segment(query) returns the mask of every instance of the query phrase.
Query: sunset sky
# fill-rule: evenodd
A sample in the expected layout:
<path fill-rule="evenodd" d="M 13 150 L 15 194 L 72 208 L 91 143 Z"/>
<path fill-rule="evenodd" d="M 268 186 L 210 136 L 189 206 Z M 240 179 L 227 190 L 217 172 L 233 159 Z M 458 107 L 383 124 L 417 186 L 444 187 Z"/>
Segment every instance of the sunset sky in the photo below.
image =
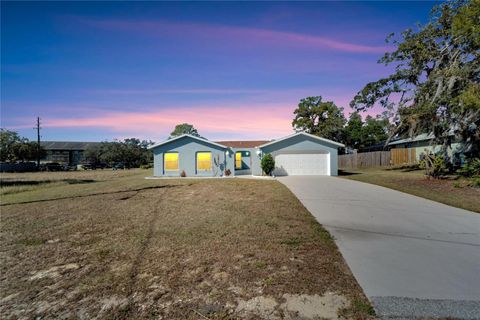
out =
<path fill-rule="evenodd" d="M 42 140 L 101 141 L 117 138 L 136 137 L 157 141 L 165 139 L 176 124 L 184 122 L 192 123 L 204 137 L 215 140 L 238 139 L 271 139 L 292 133 L 293 111 L 302 97 L 320 95 L 344 108 L 347 116 L 350 111 L 348 104 L 352 97 L 365 84 L 387 74 L 389 69 L 375 62 L 391 47 L 383 41 L 390 32 L 398 32 L 426 21 L 434 2 L 242 2 L 232 3 L 86 2 L 82 3 L 60 2 L 29 3 L 25 2 L 1 2 L 1 125 L 31 139 L 36 136 L 33 128 L 37 115 L 42 119 Z"/>

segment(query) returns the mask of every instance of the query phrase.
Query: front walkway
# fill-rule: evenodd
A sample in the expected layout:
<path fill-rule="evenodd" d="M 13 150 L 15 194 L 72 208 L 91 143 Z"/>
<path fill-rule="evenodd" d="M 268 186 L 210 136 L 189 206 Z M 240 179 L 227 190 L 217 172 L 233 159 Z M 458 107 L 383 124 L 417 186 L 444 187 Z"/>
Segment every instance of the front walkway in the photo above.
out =
<path fill-rule="evenodd" d="M 334 177 L 320 176 L 292 176 L 277 178 L 291 190 L 317 219 L 334 237 L 338 246 L 354 275 L 375 307 L 379 315 L 386 318 L 447 317 L 466 319 L 480 319 L 480 214 L 471 212 L 378 186 Z"/>

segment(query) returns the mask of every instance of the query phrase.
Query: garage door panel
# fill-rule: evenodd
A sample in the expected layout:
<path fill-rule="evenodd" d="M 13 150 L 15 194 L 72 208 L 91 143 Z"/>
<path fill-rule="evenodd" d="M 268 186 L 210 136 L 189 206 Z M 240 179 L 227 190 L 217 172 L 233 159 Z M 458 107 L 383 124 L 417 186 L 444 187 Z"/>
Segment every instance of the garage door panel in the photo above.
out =
<path fill-rule="evenodd" d="M 329 175 L 329 154 L 280 154 L 275 156 L 275 166 L 274 175 L 278 176 L 287 175 Z"/>

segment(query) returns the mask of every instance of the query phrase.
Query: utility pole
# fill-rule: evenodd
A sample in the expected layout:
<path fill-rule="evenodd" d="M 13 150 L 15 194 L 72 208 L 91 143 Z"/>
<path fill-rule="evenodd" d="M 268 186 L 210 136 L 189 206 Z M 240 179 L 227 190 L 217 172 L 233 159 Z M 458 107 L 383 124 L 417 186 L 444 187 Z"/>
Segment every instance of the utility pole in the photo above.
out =
<path fill-rule="evenodd" d="M 37 130 L 37 169 L 41 168 L 40 167 L 40 149 L 41 151 L 40 142 L 40 128 L 41 130 L 40 123 L 40 119 L 41 118 L 37 117 L 37 124 L 35 129 Z"/>

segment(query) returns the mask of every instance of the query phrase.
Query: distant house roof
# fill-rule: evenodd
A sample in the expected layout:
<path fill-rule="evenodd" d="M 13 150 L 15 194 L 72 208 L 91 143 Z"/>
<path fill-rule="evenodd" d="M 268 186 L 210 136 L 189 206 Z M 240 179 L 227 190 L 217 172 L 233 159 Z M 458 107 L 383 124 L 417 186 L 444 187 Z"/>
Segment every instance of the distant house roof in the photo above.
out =
<path fill-rule="evenodd" d="M 269 142 L 268 140 L 248 140 L 246 141 L 215 141 L 218 143 L 231 148 L 253 148 Z"/>
<path fill-rule="evenodd" d="M 41 140 L 40 145 L 47 150 L 85 150 L 90 146 L 98 145 L 101 142 L 86 142 L 64 141 L 42 141 Z"/>
<path fill-rule="evenodd" d="M 157 143 L 149 146 L 147 149 L 152 149 L 162 145 L 164 145 L 183 138 L 185 137 L 189 137 L 196 140 L 202 141 L 209 144 L 226 149 L 227 149 L 227 146 L 220 144 L 216 142 L 210 141 L 202 137 L 199 137 L 188 134 L 184 134 L 167 140 L 162 142 Z"/>
<path fill-rule="evenodd" d="M 435 137 L 433 133 L 425 133 L 409 138 L 401 139 L 390 142 L 388 145 L 396 145 L 400 144 L 416 142 L 423 141 L 429 141 L 434 139 Z M 449 137 L 454 137 L 455 133 L 453 129 L 448 132 Z"/>
<path fill-rule="evenodd" d="M 434 139 L 434 136 L 431 132 L 430 134 L 424 133 L 411 138 L 407 138 L 393 141 L 388 144 L 389 145 L 395 145 L 409 143 L 421 141 L 428 141 Z"/>
<path fill-rule="evenodd" d="M 391 149 L 389 146 L 390 146 L 390 144 L 386 145 L 386 141 L 385 141 L 378 143 L 374 144 L 364 147 L 362 147 L 357 150 L 359 154 L 360 153 L 370 152 L 377 151 L 387 151 Z"/>

